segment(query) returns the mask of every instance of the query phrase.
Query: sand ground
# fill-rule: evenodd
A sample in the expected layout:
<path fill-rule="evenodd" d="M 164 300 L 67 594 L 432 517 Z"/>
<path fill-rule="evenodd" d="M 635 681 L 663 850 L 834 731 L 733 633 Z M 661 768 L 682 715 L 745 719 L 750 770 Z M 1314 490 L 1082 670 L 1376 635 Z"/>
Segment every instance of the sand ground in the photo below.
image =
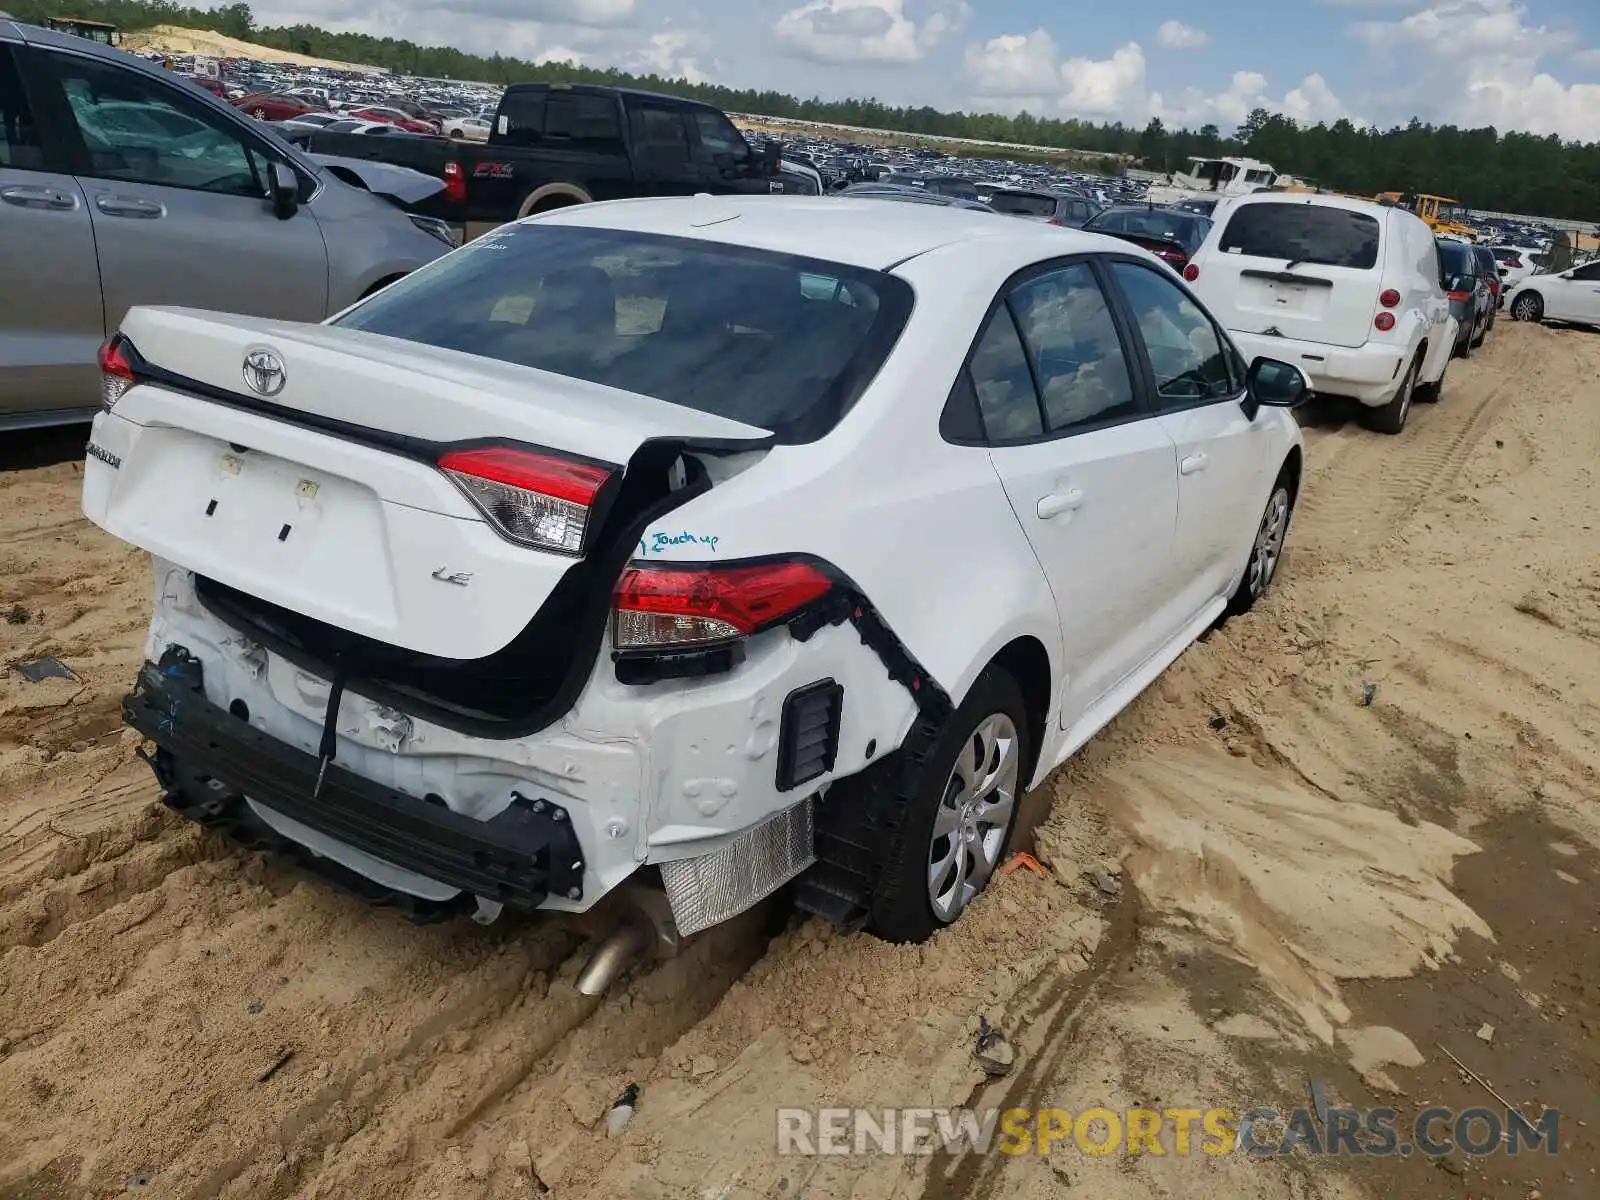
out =
<path fill-rule="evenodd" d="M 117 712 L 140 655 L 150 590 L 143 561 L 79 517 L 81 434 L 7 438 L 0 484 L 0 651 L 7 664 L 56 654 L 79 678 L 29 684 L 13 670 L 0 678 L 0 1197 L 440 1198 L 1049 1197 L 1592 1197 L 1600 1193 L 1600 915 L 1600 335 L 1504 323 L 1397 439 L 1313 413 L 1305 488 L 1280 584 L 1257 611 L 1210 634 L 1049 784 L 1036 846 L 1051 875 L 1008 874 L 960 925 L 921 948 L 891 947 L 768 907 L 693 943 L 678 960 L 639 967 L 600 1001 L 575 992 L 583 940 L 555 922 L 418 928 L 188 826 L 164 810 Z M 777 1106 L 990 1104 L 1084 1108 L 1309 1106 L 1313 1078 L 1330 1103 L 1458 1106 L 1560 1107 L 1560 1154 L 1470 1160 L 1084 1154 L 1067 1142 L 1046 1155 L 778 1157 Z M 1009 1034 L 1018 1056 L 1011 1075 L 990 1083 L 971 1053 L 980 1015 Z M 615 1141 L 597 1123 L 628 1082 L 641 1085 L 638 1115 Z"/>

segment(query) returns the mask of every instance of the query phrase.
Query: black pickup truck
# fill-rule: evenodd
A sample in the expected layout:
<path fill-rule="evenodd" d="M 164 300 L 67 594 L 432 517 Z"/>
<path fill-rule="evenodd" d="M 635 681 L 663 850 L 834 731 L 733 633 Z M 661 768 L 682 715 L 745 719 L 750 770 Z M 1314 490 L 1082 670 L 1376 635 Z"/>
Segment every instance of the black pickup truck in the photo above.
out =
<path fill-rule="evenodd" d="M 605 86 L 531 83 L 512 85 L 503 96 L 486 144 L 421 135 L 378 137 L 356 133 L 317 132 L 307 142 L 312 152 L 402 165 L 442 179 L 447 187 L 433 211 L 462 224 L 500 223 L 565 205 L 625 197 L 780 191 L 781 148 L 771 143 L 757 153 L 720 109 L 683 98 Z"/>

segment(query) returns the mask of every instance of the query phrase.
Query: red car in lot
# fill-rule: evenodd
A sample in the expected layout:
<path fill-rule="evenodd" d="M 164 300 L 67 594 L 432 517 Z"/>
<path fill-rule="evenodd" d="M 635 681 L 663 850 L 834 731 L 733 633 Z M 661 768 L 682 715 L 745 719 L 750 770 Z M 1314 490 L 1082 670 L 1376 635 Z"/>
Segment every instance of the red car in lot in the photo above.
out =
<path fill-rule="evenodd" d="M 424 134 L 436 134 L 440 132 L 440 124 L 415 119 L 400 110 L 382 106 L 372 106 L 348 111 L 347 115 L 353 118 L 389 124 L 410 132 Z"/>
<path fill-rule="evenodd" d="M 315 104 L 308 102 L 311 98 L 277 93 L 256 93 L 241 97 L 233 102 L 236 107 L 261 120 L 272 121 L 281 121 L 319 110 Z"/>

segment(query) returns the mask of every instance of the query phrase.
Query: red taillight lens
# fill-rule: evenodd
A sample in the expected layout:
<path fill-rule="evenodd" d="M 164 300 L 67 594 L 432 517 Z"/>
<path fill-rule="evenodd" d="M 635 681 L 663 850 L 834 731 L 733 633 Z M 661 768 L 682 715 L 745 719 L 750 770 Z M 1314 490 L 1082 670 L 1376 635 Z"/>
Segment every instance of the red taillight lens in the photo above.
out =
<path fill-rule="evenodd" d="M 1191 263 L 1185 266 L 1182 273 L 1182 278 L 1189 282 L 1196 281 L 1200 273 L 1199 268 L 1195 265 Z"/>
<path fill-rule="evenodd" d="M 130 360 L 126 352 L 127 340 L 120 334 L 116 334 L 100 346 L 98 360 L 102 378 L 102 405 L 108 412 L 136 381 Z"/>
<path fill-rule="evenodd" d="M 1380 295 L 1379 302 L 1382 307 L 1391 309 L 1397 307 L 1400 303 L 1402 298 L 1399 292 L 1395 289 L 1385 289 Z"/>
<path fill-rule="evenodd" d="M 449 202 L 455 204 L 465 203 L 467 196 L 467 188 L 465 175 L 459 163 L 454 161 L 447 161 L 444 166 L 443 177 L 445 185 L 443 196 Z"/>
<path fill-rule="evenodd" d="M 832 581 L 821 569 L 804 562 L 778 561 L 766 563 L 707 567 L 638 566 L 625 570 L 614 593 L 613 645 L 619 650 L 685 646 L 737 639 L 776 623 L 826 595 L 833 587 Z"/>
<path fill-rule="evenodd" d="M 1374 320 L 1374 324 L 1377 329 L 1382 332 L 1387 332 L 1393 329 L 1396 323 L 1395 317 L 1392 313 L 1385 311 L 1381 311 L 1376 316 Z"/>
<path fill-rule="evenodd" d="M 1186 255 L 1177 250 L 1163 248 L 1155 251 L 1156 255 L 1160 258 L 1170 263 L 1182 263 L 1186 261 Z"/>
<path fill-rule="evenodd" d="M 1467 291 L 1452 291 L 1447 294 L 1448 298 L 1451 302 L 1464 302 L 1471 298 L 1471 293 Z"/>
<path fill-rule="evenodd" d="M 448 452 L 438 459 L 437 466 L 455 482 L 502 536 L 519 544 L 576 555 L 583 551 L 595 498 L 616 473 L 612 467 L 577 461 L 555 455 L 507 447 L 486 447 Z"/>

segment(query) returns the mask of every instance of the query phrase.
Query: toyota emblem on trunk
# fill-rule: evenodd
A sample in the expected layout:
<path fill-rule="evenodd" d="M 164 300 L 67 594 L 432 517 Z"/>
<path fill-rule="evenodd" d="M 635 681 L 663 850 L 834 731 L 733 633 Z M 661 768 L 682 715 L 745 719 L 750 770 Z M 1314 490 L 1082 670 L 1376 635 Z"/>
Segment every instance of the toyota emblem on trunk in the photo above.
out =
<path fill-rule="evenodd" d="M 249 352 L 244 359 L 243 376 L 246 383 L 253 392 L 265 397 L 277 396 L 283 389 L 286 382 L 285 368 L 280 358 L 272 350 L 261 349 Z"/>

